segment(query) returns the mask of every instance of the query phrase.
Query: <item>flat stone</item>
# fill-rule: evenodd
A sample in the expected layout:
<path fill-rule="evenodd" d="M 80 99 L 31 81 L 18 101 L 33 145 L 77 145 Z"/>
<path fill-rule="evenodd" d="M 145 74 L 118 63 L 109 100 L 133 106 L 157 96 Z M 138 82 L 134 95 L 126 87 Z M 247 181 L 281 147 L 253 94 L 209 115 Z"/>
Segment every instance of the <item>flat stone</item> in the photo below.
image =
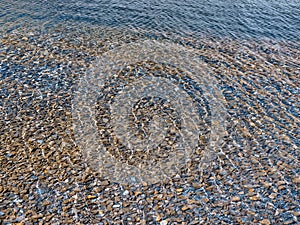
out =
<path fill-rule="evenodd" d="M 259 222 L 263 225 L 270 225 L 271 223 L 269 219 L 264 219 Z"/>
<path fill-rule="evenodd" d="M 240 201 L 240 197 L 238 196 L 234 196 L 233 198 L 232 196 L 232 201 L 235 202 Z"/>

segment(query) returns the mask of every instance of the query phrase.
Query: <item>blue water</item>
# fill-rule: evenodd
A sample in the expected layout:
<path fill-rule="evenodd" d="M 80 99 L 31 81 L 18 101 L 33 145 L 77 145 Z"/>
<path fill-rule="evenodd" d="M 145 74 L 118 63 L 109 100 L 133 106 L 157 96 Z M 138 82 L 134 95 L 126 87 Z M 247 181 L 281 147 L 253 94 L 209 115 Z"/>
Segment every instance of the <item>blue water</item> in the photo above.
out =
<path fill-rule="evenodd" d="M 15 1 L 1 0 L 0 7 L 0 25 L 5 26 L 9 22 L 18 24 L 20 19 L 28 17 L 42 23 L 54 24 L 63 21 L 74 21 L 85 22 L 112 27 L 122 27 L 147 29 L 157 31 L 184 33 L 196 33 L 205 34 L 222 37 L 253 38 L 269 38 L 284 41 L 288 40 L 293 41 L 300 41 L 300 1 L 294 0 L 285 1 L 281 0 L 274 1 L 266 0 L 259 1 L 257 0 L 211 0 L 205 1 L 187 0 L 183 1 L 173 0 L 166 0 L 162 1 L 154 0 L 129 0 L 125 1 L 113 0 L 107 0 L 103 1 L 99 0 L 51 0 L 47 1 L 27 0 L 19 0 Z"/>

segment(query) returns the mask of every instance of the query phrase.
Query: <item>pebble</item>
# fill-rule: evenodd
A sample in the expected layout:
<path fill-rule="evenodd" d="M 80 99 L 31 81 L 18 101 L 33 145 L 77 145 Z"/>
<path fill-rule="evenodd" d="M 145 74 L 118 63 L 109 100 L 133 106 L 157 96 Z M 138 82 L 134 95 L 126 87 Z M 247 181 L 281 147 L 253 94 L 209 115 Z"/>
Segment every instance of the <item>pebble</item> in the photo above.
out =
<path fill-rule="evenodd" d="M 260 196 L 258 195 L 254 195 L 256 196 L 251 196 L 250 199 L 254 201 L 256 201 L 260 199 Z"/>
<path fill-rule="evenodd" d="M 264 219 L 260 221 L 260 224 L 265 225 L 270 225 L 271 223 L 269 219 Z"/>
<path fill-rule="evenodd" d="M 93 195 L 88 195 L 87 198 L 90 199 L 94 199 L 98 197 L 94 195 Z"/>
<path fill-rule="evenodd" d="M 234 196 L 232 199 L 233 202 L 236 202 L 240 201 L 240 197 L 238 196 Z"/>
<path fill-rule="evenodd" d="M 277 195 L 277 193 L 273 193 L 268 196 L 270 199 L 274 199 Z"/>
<path fill-rule="evenodd" d="M 160 225 L 168 225 L 168 220 L 162 220 L 160 223 Z"/>
<path fill-rule="evenodd" d="M 184 205 L 181 209 L 182 211 L 186 211 L 187 210 L 191 208 L 187 205 Z"/>
<path fill-rule="evenodd" d="M 161 217 L 158 213 L 156 216 L 156 221 L 159 222 L 163 219 Z"/>
<path fill-rule="evenodd" d="M 294 224 L 296 222 L 293 220 L 287 220 L 289 221 L 285 221 L 284 224 L 285 225 Z"/>
<path fill-rule="evenodd" d="M 28 37 L 25 36 L 23 37 L 22 38 L 23 41 L 28 41 Z"/>
<path fill-rule="evenodd" d="M 294 183 L 299 184 L 300 182 L 300 176 L 296 177 L 293 179 L 293 181 Z"/>
<path fill-rule="evenodd" d="M 201 199 L 206 203 L 210 202 L 209 201 L 209 199 L 205 197 L 206 198 Z"/>
<path fill-rule="evenodd" d="M 176 188 L 176 192 L 180 193 L 184 190 L 182 188 L 178 188 L 177 190 Z"/>

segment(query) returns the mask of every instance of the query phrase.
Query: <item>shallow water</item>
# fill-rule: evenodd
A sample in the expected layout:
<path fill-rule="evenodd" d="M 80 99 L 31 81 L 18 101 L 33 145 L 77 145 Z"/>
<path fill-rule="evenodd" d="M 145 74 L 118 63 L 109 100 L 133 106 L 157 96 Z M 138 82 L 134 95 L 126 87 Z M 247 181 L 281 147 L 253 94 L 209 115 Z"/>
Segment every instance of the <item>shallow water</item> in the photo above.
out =
<path fill-rule="evenodd" d="M 47 222 L 51 224 L 191 224 L 219 224 L 297 224 L 300 220 L 299 196 L 300 172 L 300 84 L 299 3 L 295 1 L 233 1 L 209 1 L 202 4 L 195 1 L 125 1 L 17 1 L 11 2 L 4 0 L 0 5 L 0 218 L 3 224 Z"/>

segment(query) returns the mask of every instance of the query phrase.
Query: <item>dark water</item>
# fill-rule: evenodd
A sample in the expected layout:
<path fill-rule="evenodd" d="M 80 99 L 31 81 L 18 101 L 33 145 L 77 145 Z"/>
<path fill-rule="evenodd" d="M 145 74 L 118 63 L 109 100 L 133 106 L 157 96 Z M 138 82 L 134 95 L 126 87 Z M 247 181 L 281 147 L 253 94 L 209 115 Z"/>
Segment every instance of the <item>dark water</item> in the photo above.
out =
<path fill-rule="evenodd" d="M 201 1 L 189 0 L 181 1 L 171 0 L 161 1 L 137 0 L 121 1 L 117 0 L 109 1 L 92 0 L 86 1 L 80 0 L 24 1 L 14 1 L 2 0 L 0 4 L 0 25 L 5 26 L 8 22 L 15 23 L 16 27 L 23 18 L 29 17 L 34 20 L 39 21 L 48 25 L 54 24 L 63 20 L 79 21 L 114 27 L 140 28 L 166 32 L 169 31 L 181 33 L 198 33 L 207 34 L 215 36 L 225 36 L 243 38 L 269 38 L 284 41 L 288 40 L 293 41 L 300 39 L 300 2 L 295 0 L 287 1 L 280 0 L 274 1 L 265 0 L 261 1 L 254 0 L 250 1 L 244 0 L 240 1 L 218 0 Z"/>

